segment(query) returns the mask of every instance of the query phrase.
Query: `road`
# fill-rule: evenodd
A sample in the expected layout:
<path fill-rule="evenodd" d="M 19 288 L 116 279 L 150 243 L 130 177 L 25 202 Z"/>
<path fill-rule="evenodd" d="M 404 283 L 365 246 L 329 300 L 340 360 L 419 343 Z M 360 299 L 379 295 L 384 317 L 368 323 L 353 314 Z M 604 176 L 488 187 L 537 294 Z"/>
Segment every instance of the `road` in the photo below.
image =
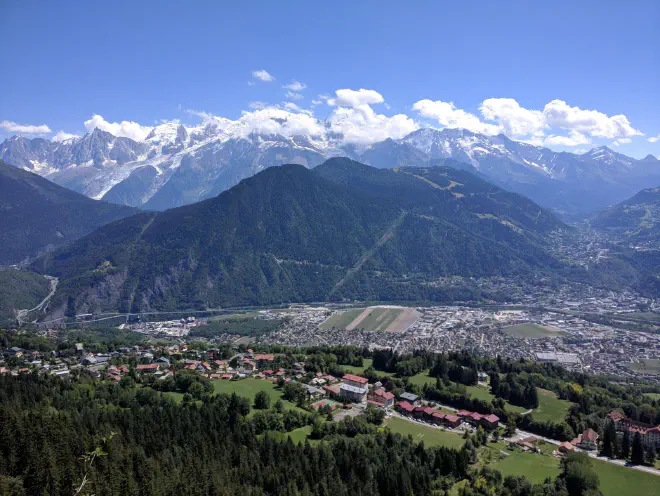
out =
<path fill-rule="evenodd" d="M 38 305 L 31 309 L 27 310 L 18 310 L 16 317 L 19 327 L 23 323 L 23 319 L 28 317 L 31 312 L 35 311 L 42 310 L 52 297 L 55 293 L 58 283 L 58 278 L 50 276 L 43 276 L 49 280 L 50 290 L 48 294 Z"/>

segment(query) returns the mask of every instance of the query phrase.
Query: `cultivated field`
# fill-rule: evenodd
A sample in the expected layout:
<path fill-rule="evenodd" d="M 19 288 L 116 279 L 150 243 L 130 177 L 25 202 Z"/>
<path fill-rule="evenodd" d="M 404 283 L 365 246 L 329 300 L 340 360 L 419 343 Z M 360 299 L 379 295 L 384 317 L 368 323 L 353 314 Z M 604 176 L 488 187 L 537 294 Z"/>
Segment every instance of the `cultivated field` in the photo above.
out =
<path fill-rule="evenodd" d="M 630 368 L 638 372 L 643 373 L 655 375 L 660 375 L 660 359 L 642 359 L 637 362 L 630 363 Z"/>
<path fill-rule="evenodd" d="M 513 337 L 535 339 L 546 337 L 559 337 L 567 334 L 565 332 L 557 328 L 550 326 L 545 326 L 533 323 L 527 323 L 523 324 L 519 324 L 504 328 L 503 332 Z"/>
<path fill-rule="evenodd" d="M 367 308 L 353 309 L 332 315 L 321 325 L 321 328 L 331 329 L 330 328 L 350 330 L 360 329 L 366 331 L 404 332 L 419 318 L 420 314 L 415 309 L 406 307 L 382 306 L 376 306 Z"/>

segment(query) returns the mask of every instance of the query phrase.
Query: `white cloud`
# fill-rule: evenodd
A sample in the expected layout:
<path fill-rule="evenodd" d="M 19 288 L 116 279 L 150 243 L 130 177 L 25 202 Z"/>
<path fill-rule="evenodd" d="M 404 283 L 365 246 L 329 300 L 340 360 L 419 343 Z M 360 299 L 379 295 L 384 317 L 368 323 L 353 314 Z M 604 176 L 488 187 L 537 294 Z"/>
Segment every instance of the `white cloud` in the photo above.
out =
<path fill-rule="evenodd" d="M 311 116 L 314 113 L 310 110 L 301 108 L 296 104 L 292 102 L 284 102 L 283 107 L 287 110 L 294 112 L 303 113 Z"/>
<path fill-rule="evenodd" d="M 282 86 L 283 88 L 288 89 L 295 92 L 299 92 L 307 88 L 307 84 L 297 81 L 298 80 L 294 80 L 290 83 Z"/>
<path fill-rule="evenodd" d="M 303 95 L 291 91 L 287 91 L 285 95 L 288 98 L 294 100 L 299 100 L 303 98 Z"/>
<path fill-rule="evenodd" d="M 128 121 L 116 122 L 112 123 L 107 121 L 101 116 L 97 114 L 94 114 L 91 119 L 84 122 L 85 128 L 90 132 L 97 128 L 110 133 L 117 137 L 127 137 L 136 141 L 140 141 L 144 140 L 153 127 L 143 126 L 136 122 Z"/>
<path fill-rule="evenodd" d="M 419 125 L 414 120 L 403 114 L 398 114 L 390 117 L 377 113 L 367 104 L 351 107 L 339 107 L 333 111 L 328 120 L 333 132 L 342 134 L 344 142 L 365 146 L 389 138 L 398 139 L 418 129 Z"/>
<path fill-rule="evenodd" d="M 252 72 L 252 76 L 255 78 L 265 82 L 270 82 L 276 79 L 274 77 L 265 70 L 261 69 L 263 70 L 256 70 Z"/>
<path fill-rule="evenodd" d="M 579 132 L 575 131 L 571 131 L 569 136 L 552 135 L 546 136 L 542 143 L 547 146 L 565 146 L 569 147 L 590 144 L 591 140 L 586 136 Z"/>
<path fill-rule="evenodd" d="M 383 96 L 374 90 L 361 89 L 357 90 L 345 89 L 340 89 L 335 91 L 336 98 L 326 98 L 328 105 L 333 106 L 341 106 L 356 107 L 358 106 L 375 104 L 384 102 Z"/>
<path fill-rule="evenodd" d="M 653 137 L 649 137 L 648 140 L 649 142 L 654 143 L 660 141 L 660 134 L 657 136 Z"/>
<path fill-rule="evenodd" d="M 262 109 L 266 107 L 266 105 L 264 102 L 258 101 L 253 101 L 248 104 L 248 107 L 252 109 Z"/>
<path fill-rule="evenodd" d="M 4 129 L 9 132 L 19 133 L 26 134 L 41 134 L 50 133 L 51 129 L 45 124 L 41 125 L 23 125 L 15 123 L 10 121 L 5 120 L 0 123 L 0 128 Z"/>
<path fill-rule="evenodd" d="M 248 137 L 251 133 L 266 134 L 277 134 L 289 137 L 299 135 L 304 135 L 319 136 L 324 134 L 325 129 L 322 122 L 305 112 L 294 113 L 275 107 L 269 107 L 251 112 L 245 112 L 236 123 L 237 135 L 243 137 Z"/>
<path fill-rule="evenodd" d="M 500 130 L 505 134 L 512 137 L 529 136 L 539 136 L 543 135 L 544 130 L 548 127 L 541 111 L 526 109 L 520 106 L 516 100 L 511 98 L 490 98 L 483 101 L 480 110 L 485 120 L 496 122 Z"/>
<path fill-rule="evenodd" d="M 621 114 L 612 116 L 608 116 L 601 112 L 594 110 L 584 110 L 577 107 L 571 107 L 565 102 L 561 100 L 554 100 L 545 105 L 543 112 L 546 121 L 549 126 L 570 130 L 574 130 L 595 137 L 609 138 L 628 137 L 644 134 L 633 128 L 626 116 Z"/>
<path fill-rule="evenodd" d="M 60 130 L 52 137 L 52 141 L 60 142 L 69 139 L 74 138 L 78 138 L 79 136 L 74 134 L 63 132 L 65 131 Z"/>
<path fill-rule="evenodd" d="M 570 106 L 562 100 L 554 100 L 545 105 L 542 110 L 524 108 L 513 98 L 490 98 L 483 101 L 480 107 L 481 117 L 456 107 L 452 102 L 426 100 L 420 100 L 412 107 L 423 117 L 434 119 L 443 127 L 467 129 L 471 131 L 491 135 L 503 133 L 512 138 L 536 145 L 574 146 L 591 143 L 591 138 L 604 138 L 617 139 L 616 145 L 626 143 L 630 137 L 644 134 L 632 127 L 626 116 L 621 114 L 610 116 L 595 110 L 586 110 Z M 568 131 L 568 136 L 563 135 L 562 131 Z"/>
<path fill-rule="evenodd" d="M 421 116 L 437 120 L 441 126 L 451 128 L 463 128 L 475 132 L 492 135 L 498 134 L 501 129 L 499 126 L 482 122 L 479 117 L 456 107 L 452 102 L 436 101 L 425 99 L 417 102 L 413 105 L 413 109 L 417 111 Z"/>
<path fill-rule="evenodd" d="M 323 102 L 324 101 L 320 100 L 313 99 L 311 103 L 314 106 L 322 104 Z"/>
<path fill-rule="evenodd" d="M 622 144 L 627 144 L 632 142 L 632 139 L 630 138 L 619 138 L 612 143 L 613 146 L 619 146 Z"/>

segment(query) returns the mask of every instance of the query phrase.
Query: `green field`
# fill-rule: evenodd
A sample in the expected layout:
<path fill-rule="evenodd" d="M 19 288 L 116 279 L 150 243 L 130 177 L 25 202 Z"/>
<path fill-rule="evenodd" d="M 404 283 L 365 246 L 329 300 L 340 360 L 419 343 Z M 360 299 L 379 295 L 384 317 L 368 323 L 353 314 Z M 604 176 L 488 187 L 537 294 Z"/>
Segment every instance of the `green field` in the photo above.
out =
<path fill-rule="evenodd" d="M 455 447 L 460 447 L 465 443 L 460 435 L 450 432 L 444 431 L 438 428 L 430 427 L 395 417 L 390 417 L 385 424 L 392 432 L 400 434 L 404 436 L 412 435 L 413 439 L 417 442 L 423 441 L 426 447 L 438 446 Z"/>
<path fill-rule="evenodd" d="M 320 328 L 327 329 L 335 328 L 338 329 L 345 329 L 352 322 L 363 312 L 364 308 L 357 309 L 348 310 L 344 312 L 338 313 L 331 316 L 324 322 L 320 326 Z"/>
<path fill-rule="evenodd" d="M 365 370 L 372 366 L 372 359 L 363 359 L 363 367 L 358 367 L 346 365 L 340 365 L 341 368 L 346 370 L 347 372 L 352 374 L 357 375 L 363 374 Z"/>
<path fill-rule="evenodd" d="M 629 365 L 632 370 L 642 373 L 656 375 L 660 374 L 660 359 L 642 359 L 638 362 L 630 363 Z"/>
<path fill-rule="evenodd" d="M 378 307 L 369 307 L 349 310 L 335 314 L 328 318 L 320 327 L 326 329 L 332 328 L 341 329 L 359 329 L 367 331 L 384 332 L 405 312 L 411 319 L 397 325 L 402 325 L 401 329 L 395 329 L 397 332 L 406 328 L 416 319 L 418 314 L 414 309 L 404 308 Z"/>
<path fill-rule="evenodd" d="M 567 333 L 556 328 L 548 326 L 545 326 L 533 323 L 525 323 L 511 326 L 504 328 L 503 332 L 511 336 L 521 338 L 536 339 L 546 337 L 558 337 L 567 335 Z"/>
<path fill-rule="evenodd" d="M 285 408 L 294 408 L 304 412 L 304 410 L 298 408 L 295 404 L 283 399 L 282 394 L 271 381 L 262 379 L 247 378 L 239 380 L 220 380 L 212 381 L 215 393 L 235 394 L 248 398 L 252 404 L 258 391 L 264 391 L 268 393 L 271 399 L 271 406 L 279 399 L 282 399 Z"/>
<path fill-rule="evenodd" d="M 293 430 L 289 432 L 272 431 L 268 431 L 268 436 L 277 441 L 286 441 L 287 438 L 291 438 L 294 444 L 305 443 L 305 441 L 312 430 L 312 426 L 305 426 Z M 314 439 L 310 439 L 310 444 L 318 444 L 321 440 Z"/>
<path fill-rule="evenodd" d="M 640 495 L 650 495 L 657 494 L 660 486 L 660 477 L 630 468 L 616 465 L 606 462 L 592 459 L 593 468 L 600 480 L 600 488 L 605 496 L 618 496 L 623 494 Z M 531 481 L 535 483 L 541 482 L 547 477 L 556 477 L 559 472 L 559 459 L 550 456 L 525 452 L 516 450 L 512 451 L 505 449 L 510 455 L 493 462 L 491 466 L 501 471 L 503 475 L 524 475 Z M 491 445 L 494 455 L 493 460 L 497 457 L 498 449 L 504 449 L 502 442 Z M 545 449 L 550 452 L 550 447 Z"/>
<path fill-rule="evenodd" d="M 559 399 L 554 392 L 538 388 L 537 388 L 539 399 L 539 407 L 533 411 L 533 418 L 538 421 L 545 421 L 562 422 L 565 418 L 572 403 L 566 400 Z"/>
<path fill-rule="evenodd" d="M 652 400 L 660 400 L 660 393 L 644 393 L 644 397 L 645 396 Z"/>

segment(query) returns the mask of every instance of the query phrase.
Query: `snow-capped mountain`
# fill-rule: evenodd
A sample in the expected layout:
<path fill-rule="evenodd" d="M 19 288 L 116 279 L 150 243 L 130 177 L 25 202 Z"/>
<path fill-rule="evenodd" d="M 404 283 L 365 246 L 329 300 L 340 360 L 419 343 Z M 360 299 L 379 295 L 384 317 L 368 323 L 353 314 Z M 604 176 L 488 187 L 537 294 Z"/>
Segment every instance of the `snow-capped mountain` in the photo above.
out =
<path fill-rule="evenodd" d="M 39 138 L 31 139 L 15 136 L 0 144 L 0 158 L 10 164 L 34 172 L 62 185 L 96 199 L 157 210 L 193 203 L 216 195 L 266 167 L 294 162 L 312 168 L 331 156 L 346 156 L 377 167 L 428 166 L 452 159 L 455 166 L 466 164 L 499 185 L 527 196 L 544 206 L 568 213 L 597 209 L 623 200 L 643 188 L 660 184 L 660 161 L 652 156 L 636 160 L 603 147 L 596 148 L 582 155 L 567 153 L 512 140 L 503 135 L 488 136 L 461 129 L 419 129 L 398 140 L 388 139 L 363 148 L 346 145 L 330 132 L 316 136 L 299 135 L 285 136 L 249 130 L 236 121 L 214 119 L 194 128 L 170 122 L 154 127 L 145 140 L 140 142 L 96 129 L 82 137 L 58 142 Z"/>

